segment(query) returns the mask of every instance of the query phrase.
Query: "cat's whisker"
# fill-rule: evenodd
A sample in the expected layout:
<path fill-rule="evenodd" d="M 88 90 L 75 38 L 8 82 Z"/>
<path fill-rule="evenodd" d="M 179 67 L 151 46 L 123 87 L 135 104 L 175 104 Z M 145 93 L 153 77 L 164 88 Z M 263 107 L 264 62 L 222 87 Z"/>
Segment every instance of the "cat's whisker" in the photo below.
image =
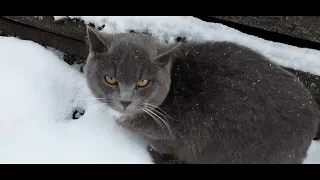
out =
<path fill-rule="evenodd" d="M 92 102 L 96 101 L 101 102 L 101 101 L 94 99 L 90 100 L 84 100 L 82 101 L 88 102 Z"/>
<path fill-rule="evenodd" d="M 101 109 L 101 110 L 98 114 L 100 115 L 106 112 L 109 108 L 110 107 L 108 107 Z"/>
<path fill-rule="evenodd" d="M 81 100 L 99 100 L 104 99 L 102 100 L 107 100 L 107 98 L 78 98 Z"/>
<path fill-rule="evenodd" d="M 154 116 L 151 114 L 150 113 L 150 112 L 143 108 L 139 108 L 146 113 L 154 119 L 161 128 L 163 132 L 163 136 L 165 137 L 165 131 L 163 126 L 159 120 Z"/>
<path fill-rule="evenodd" d="M 149 107 L 144 108 L 158 118 L 158 120 L 159 120 L 165 125 L 167 130 L 168 130 L 168 136 L 170 136 L 172 131 L 171 132 L 171 128 L 169 124 L 162 118 L 154 112 L 154 109 L 152 109 Z"/>
<path fill-rule="evenodd" d="M 160 118 L 158 115 L 159 118 L 167 128 L 170 136 L 171 132 L 172 134 L 172 130 L 170 126 L 167 121 L 168 121 L 168 119 L 166 115 L 170 116 L 166 113 L 166 112 L 159 108 L 153 105 L 146 103 L 142 103 L 144 104 L 146 108 L 150 109 L 153 113 L 157 113 L 163 117 L 163 118 Z M 162 114 L 164 113 L 167 115 Z M 163 119 L 164 118 L 165 118 L 165 120 Z"/>
<path fill-rule="evenodd" d="M 91 101 L 93 102 L 87 102 L 88 105 L 96 105 L 94 104 L 105 105 L 107 104 L 110 105 L 114 103 L 110 102 L 97 102 Z"/>
<path fill-rule="evenodd" d="M 113 103 L 111 102 L 105 102 L 91 101 L 86 101 L 84 102 L 88 105 L 97 104 L 105 105 L 108 104 L 108 105 Z"/>
<path fill-rule="evenodd" d="M 102 106 L 104 105 L 100 103 L 97 103 L 93 104 L 88 104 L 89 108 L 90 107 Z"/>
<path fill-rule="evenodd" d="M 94 101 L 90 102 L 85 102 L 89 105 L 96 104 L 106 105 L 106 104 L 110 105 L 114 103 L 110 102 L 97 102 Z"/>
<path fill-rule="evenodd" d="M 113 100 L 106 98 L 83 98 L 79 100 L 83 100 L 88 103 L 95 102 L 100 103 L 104 104 L 102 103 L 112 104 L 113 102 Z"/>
<path fill-rule="evenodd" d="M 165 114 L 163 113 L 157 109 L 149 106 L 146 106 L 156 112 L 160 115 L 162 116 L 167 120 L 168 120 L 166 116 L 167 115 L 163 115 Z M 164 112 L 164 111 L 163 110 L 163 112 Z"/>
<path fill-rule="evenodd" d="M 112 103 L 108 103 L 108 105 L 105 104 L 107 103 L 102 103 L 96 102 L 98 103 L 88 103 L 87 106 L 91 108 L 103 107 L 101 108 L 104 109 L 109 109 L 110 107 L 110 106 L 114 105 Z"/>
<path fill-rule="evenodd" d="M 156 106 L 150 107 L 152 106 L 148 106 L 148 104 L 140 103 L 141 106 L 146 108 L 147 109 L 157 116 L 160 121 L 167 127 L 169 133 L 169 135 L 171 131 L 170 131 L 171 129 L 168 123 L 163 119 L 164 117 L 167 121 L 167 118 L 164 114 L 160 112 L 156 109 L 155 110 Z M 162 116 L 163 118 L 159 117 L 157 114 L 155 114 L 155 112 Z M 163 110 L 161 111 L 165 113 Z M 160 107 L 159 109 L 161 110 Z"/>
<path fill-rule="evenodd" d="M 165 137 L 165 131 L 163 126 L 159 120 L 153 115 L 150 113 L 150 110 L 148 110 L 142 107 L 138 107 L 137 105 L 137 109 L 138 108 L 146 113 L 154 119 L 161 128 L 163 132 L 163 136 Z"/>
<path fill-rule="evenodd" d="M 166 114 L 168 114 L 160 108 L 154 105 L 147 103 L 141 102 L 145 105 L 150 106 L 156 109 L 158 109 L 162 112 Z"/>
<path fill-rule="evenodd" d="M 165 114 L 166 119 L 168 116 L 169 118 L 170 119 L 176 121 L 178 121 L 173 118 L 163 110 L 160 108 L 154 105 L 147 103 L 143 103 L 144 105 L 152 107 L 155 109 L 156 109 L 160 111 L 164 114 Z"/>
<path fill-rule="evenodd" d="M 165 137 L 165 129 L 162 124 L 160 120 L 150 112 L 151 111 L 144 108 L 142 108 L 142 110 L 152 117 L 159 125 L 161 128 L 163 132 L 163 136 Z"/>

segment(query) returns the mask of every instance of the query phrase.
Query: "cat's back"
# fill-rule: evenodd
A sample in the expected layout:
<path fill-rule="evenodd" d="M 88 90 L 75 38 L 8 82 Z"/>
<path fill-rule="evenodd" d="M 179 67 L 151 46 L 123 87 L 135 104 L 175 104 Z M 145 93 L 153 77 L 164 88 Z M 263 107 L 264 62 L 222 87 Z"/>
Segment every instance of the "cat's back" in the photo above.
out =
<path fill-rule="evenodd" d="M 174 62 L 172 70 L 173 86 L 174 88 L 184 87 L 184 89 L 192 89 L 193 93 L 189 94 L 190 98 L 194 97 L 197 98 L 208 95 L 214 96 L 213 93 L 226 93 L 230 95 L 235 94 L 239 96 L 246 96 L 253 98 L 253 96 L 265 96 L 274 95 L 268 99 L 274 99 L 277 94 L 283 97 L 292 97 L 292 100 L 286 99 L 281 103 L 292 101 L 297 101 L 306 100 L 313 107 L 313 100 L 310 93 L 299 80 L 296 76 L 274 63 L 264 56 L 257 52 L 246 47 L 230 42 L 207 42 L 205 43 L 188 43 L 181 46 L 178 57 Z M 279 101 L 282 99 L 276 99 Z M 212 101 L 212 99 L 207 100 Z"/>
<path fill-rule="evenodd" d="M 206 92 L 211 93 L 215 92 L 219 93 L 226 92 L 229 94 L 237 94 L 253 96 L 259 94 L 259 96 L 274 95 L 280 94 L 284 97 L 293 97 L 292 100 L 284 100 L 283 104 L 288 101 L 296 101 L 300 102 L 304 100 L 308 102 L 311 107 L 316 107 L 312 97 L 310 93 L 298 78 L 294 75 L 268 59 L 268 58 L 255 51 L 243 46 L 230 42 L 207 42 L 205 43 L 191 43 L 183 45 L 180 52 L 179 58 L 175 61 L 173 69 L 173 79 L 177 76 L 188 77 L 184 83 L 180 83 L 180 86 L 184 86 L 191 87 L 195 85 L 197 86 L 192 89 L 200 89 L 192 95 L 198 98 L 205 94 Z M 274 97 L 268 99 L 275 99 Z M 279 101 L 282 99 L 277 99 Z"/>
<path fill-rule="evenodd" d="M 182 46 L 180 54 L 173 64 L 172 75 L 172 90 L 169 95 L 173 100 L 169 102 L 175 111 L 171 113 L 191 121 L 185 123 L 182 134 L 190 134 L 188 141 L 206 148 L 202 153 L 210 152 L 207 157 L 203 155 L 203 162 L 252 163 L 299 163 L 305 156 L 308 148 L 315 133 L 319 114 L 317 106 L 308 91 L 296 77 L 270 61 L 265 57 L 250 49 L 233 43 L 225 42 L 186 44 Z M 199 128 L 194 132 L 202 132 L 195 137 L 189 130 Z M 203 136 L 202 141 L 200 145 L 198 136 Z M 211 157 L 212 151 L 216 153 L 215 157 Z M 226 157 L 225 153 L 230 153 Z"/>

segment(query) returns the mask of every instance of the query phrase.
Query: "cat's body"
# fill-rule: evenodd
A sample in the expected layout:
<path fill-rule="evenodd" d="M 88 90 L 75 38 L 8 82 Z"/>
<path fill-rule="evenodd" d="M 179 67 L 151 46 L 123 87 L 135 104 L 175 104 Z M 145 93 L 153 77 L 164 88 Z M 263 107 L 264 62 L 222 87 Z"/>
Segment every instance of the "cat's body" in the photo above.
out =
<path fill-rule="evenodd" d="M 87 68 L 87 77 L 89 86 L 97 98 L 106 98 L 109 106 L 123 114 L 118 120 L 119 124 L 143 136 L 148 139 L 152 147 L 162 153 L 171 154 L 184 163 L 302 163 L 316 131 L 319 115 L 317 107 L 309 92 L 295 76 L 269 61 L 264 57 L 249 49 L 232 43 L 224 42 L 189 43 L 170 46 L 148 46 L 122 41 L 130 44 L 126 47 L 122 46 L 122 54 L 116 54 L 116 50 L 110 38 L 104 38 L 96 32 L 89 29 L 89 36 L 91 43 L 91 54 L 88 59 Z M 154 79 L 154 84 L 148 85 L 145 90 L 135 89 L 130 97 L 132 109 L 120 110 L 119 102 L 124 96 L 128 102 L 128 96 L 123 95 L 121 88 L 126 86 L 122 82 L 129 86 L 131 77 L 133 82 L 137 81 L 136 77 L 148 78 L 151 73 Z M 117 72 L 111 75 L 119 81 L 119 86 L 105 88 L 102 82 L 97 82 L 97 77 L 103 76 L 103 71 L 109 71 L 110 66 Z M 140 109 L 136 110 L 133 109 L 140 104 L 135 101 L 146 101 L 150 106 L 142 104 Z M 163 119 L 167 124 L 163 123 L 161 128 L 154 119 Z M 139 35 L 129 35 L 143 39 L 144 45 L 149 39 Z M 104 42 L 106 49 L 100 48 L 96 40 Z M 100 53 L 105 55 L 105 60 L 93 57 Z M 157 52 L 157 55 L 150 55 L 150 59 L 146 58 L 149 52 Z M 145 50 L 145 53 L 136 53 L 136 49 Z M 154 51 L 147 50 L 147 48 L 159 48 Z M 142 108 L 149 107 L 149 112 Z M 127 62 L 131 66 L 124 66 Z M 132 72 L 138 69 L 140 72 Z M 120 95 L 115 96 L 117 91 Z M 103 68 L 97 66 L 108 66 Z M 94 53 L 94 49 L 99 52 Z"/>

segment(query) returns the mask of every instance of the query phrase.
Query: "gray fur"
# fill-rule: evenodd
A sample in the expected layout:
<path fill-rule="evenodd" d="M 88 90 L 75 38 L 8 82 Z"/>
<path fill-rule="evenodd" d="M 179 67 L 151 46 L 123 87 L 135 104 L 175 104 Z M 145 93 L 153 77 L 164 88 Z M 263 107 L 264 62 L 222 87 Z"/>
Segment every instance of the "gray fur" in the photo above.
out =
<path fill-rule="evenodd" d="M 86 67 L 86 75 L 88 84 L 93 93 L 110 107 L 124 115 L 116 121 L 122 126 L 142 135 L 149 140 L 151 146 L 162 153 L 171 154 L 178 158 L 180 162 L 201 164 L 222 163 L 302 163 L 316 131 L 319 114 L 317 106 L 308 91 L 296 77 L 279 66 L 272 63 L 265 57 L 245 47 L 229 42 L 213 42 L 166 45 L 162 44 L 152 37 L 141 34 L 132 34 L 104 35 L 88 27 L 88 33 L 90 49 Z M 163 120 L 160 127 L 152 116 L 137 108 L 142 101 L 158 107 L 153 109 L 153 116 Z M 119 80 L 119 86 L 111 87 L 105 83 L 103 77 L 107 74 Z M 151 84 L 144 88 L 136 88 L 135 83 L 141 79 L 151 79 Z M 124 96 L 126 101 L 133 101 L 126 110 L 121 106 L 120 102 Z M 147 106 L 140 104 L 142 108 Z"/>

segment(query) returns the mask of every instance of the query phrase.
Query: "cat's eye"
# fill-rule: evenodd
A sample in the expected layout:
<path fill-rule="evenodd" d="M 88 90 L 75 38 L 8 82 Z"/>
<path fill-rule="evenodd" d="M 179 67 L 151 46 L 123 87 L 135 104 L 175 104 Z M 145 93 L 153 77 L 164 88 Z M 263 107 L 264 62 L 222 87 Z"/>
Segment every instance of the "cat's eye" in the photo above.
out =
<path fill-rule="evenodd" d="M 137 86 L 140 87 L 145 87 L 149 84 L 149 80 L 140 80 L 139 82 L 138 80 Z"/>
<path fill-rule="evenodd" d="M 113 85 L 117 85 L 117 80 L 109 76 L 105 76 L 105 79 L 108 84 Z"/>

